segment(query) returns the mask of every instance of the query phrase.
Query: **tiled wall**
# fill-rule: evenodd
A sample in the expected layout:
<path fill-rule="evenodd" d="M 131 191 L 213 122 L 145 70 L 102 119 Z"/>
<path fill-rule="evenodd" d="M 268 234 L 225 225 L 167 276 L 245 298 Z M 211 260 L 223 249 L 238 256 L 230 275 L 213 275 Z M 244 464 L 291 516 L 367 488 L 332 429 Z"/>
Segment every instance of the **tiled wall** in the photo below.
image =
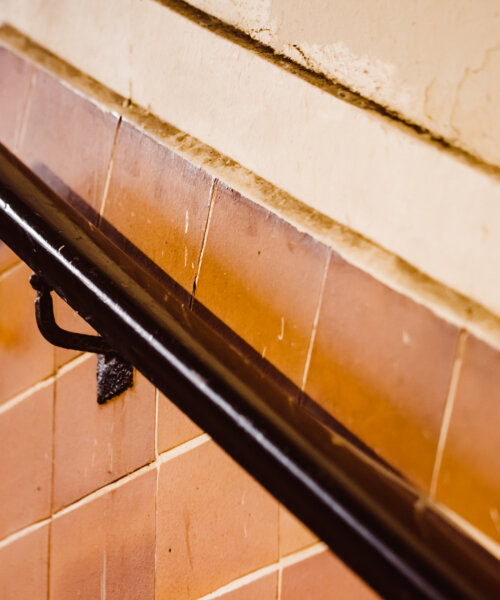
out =
<path fill-rule="evenodd" d="M 298 403 L 317 406 L 338 420 L 426 497 L 437 498 L 493 540 L 500 541 L 500 444 L 495 425 L 500 417 L 500 353 L 353 266 L 330 249 L 181 157 L 150 133 L 76 92 L 54 75 L 0 47 L 0 139 L 66 199 L 126 247 L 143 264 L 155 265 L 175 279 L 193 310 L 209 311 L 292 381 Z M 374 595 L 204 434 L 137 372 L 133 389 L 103 406 L 96 405 L 94 357 L 52 348 L 36 331 L 28 269 L 0 245 L 0 587 L 4 598 L 154 598 L 195 599 L 207 596 L 231 599 L 368 598 Z M 65 327 L 89 329 L 60 302 L 56 317 Z"/>

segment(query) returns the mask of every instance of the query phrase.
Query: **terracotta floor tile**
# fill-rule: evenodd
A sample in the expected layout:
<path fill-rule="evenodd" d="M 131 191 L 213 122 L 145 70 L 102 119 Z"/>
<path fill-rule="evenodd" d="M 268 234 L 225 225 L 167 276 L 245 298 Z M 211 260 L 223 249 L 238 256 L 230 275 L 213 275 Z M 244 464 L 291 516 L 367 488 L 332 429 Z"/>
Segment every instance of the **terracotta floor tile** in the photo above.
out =
<path fill-rule="evenodd" d="M 491 537 L 500 542 L 500 439 L 499 433 L 500 419 L 500 352 L 473 337 L 468 338 L 454 403 L 438 481 L 437 499 L 455 511 Z"/>
<path fill-rule="evenodd" d="M 245 574 L 276 561 L 278 556 L 277 503 L 263 489 L 212 442 L 208 442 L 161 465 L 159 485 L 157 597 L 166 599 L 189 600 L 194 599 L 216 589 Z"/>
<path fill-rule="evenodd" d="M 301 384 L 328 251 L 324 246 L 298 231 L 284 221 L 217 182 L 214 194 L 214 204 L 196 292 L 196 298 L 286 375 L 297 385 Z"/>
<path fill-rule="evenodd" d="M 277 572 L 260 578 L 233 591 L 220 595 L 220 600 L 277 600 L 278 590 L 278 575 Z"/>
<path fill-rule="evenodd" d="M 67 505 L 98 488 L 138 468 L 154 459 L 155 395 L 155 389 L 142 375 L 135 373 L 134 387 L 118 397 L 103 405 L 98 405 L 96 399 L 96 358 L 92 356 L 58 377 L 56 384 L 56 403 L 54 445 L 55 449 L 53 506 L 55 510 Z"/>
<path fill-rule="evenodd" d="M 30 84 L 34 71 L 30 64 L 14 54 L 5 48 L 0 47 L 0 142 L 13 152 L 15 152 L 30 89 Z"/>
<path fill-rule="evenodd" d="M 44 525 L 5 546 L 0 549 L 0 587 L 2 600 L 47 600 L 48 541 L 48 525 Z"/>
<path fill-rule="evenodd" d="M 380 597 L 369 588 L 340 561 L 331 553 L 326 551 L 283 569 L 281 600 L 331 600 L 374 600 Z"/>
<path fill-rule="evenodd" d="M 15 405 L 0 416 L 0 538 L 16 530 L 49 516 L 51 500 L 53 385 L 48 385 Z"/>
<path fill-rule="evenodd" d="M 324 294 L 306 387 L 306 392 L 377 453 L 423 489 L 429 488 L 458 337 L 458 330 L 408 298 L 393 291 L 367 274 L 350 265 L 333 254 Z"/>
<path fill-rule="evenodd" d="M 54 519 L 52 523 L 50 559 L 50 600 L 66 600 L 73 598 L 92 600 L 103 597 L 107 600 L 148 600 L 154 598 L 155 538 L 155 505 L 156 471 L 152 470 Z"/>
<path fill-rule="evenodd" d="M 29 282 L 31 271 L 26 265 L 20 264 L 0 277 L 0 403 L 4 401 L 48 376 L 54 371 L 54 353 L 53 346 L 46 341 L 39 332 L 35 321 L 34 302 L 36 294 Z"/>
<path fill-rule="evenodd" d="M 111 113 L 102 111 L 88 100 L 60 83 L 57 79 L 46 73 L 40 73 L 36 78 L 27 118 L 25 134 L 19 152 L 20 158 L 63 198 L 80 210 L 90 219 L 95 222 L 101 206 L 105 184 L 117 123 L 117 117 Z"/>
<path fill-rule="evenodd" d="M 308 528 L 283 506 L 279 506 L 279 534 L 280 556 L 285 556 L 291 553 L 306 548 L 319 540 Z"/>
<path fill-rule="evenodd" d="M 158 452 L 164 452 L 203 433 L 203 431 L 198 427 L 179 409 L 169 400 L 165 396 L 159 392 L 158 403 L 158 435 L 157 439 L 158 447 Z"/>
<path fill-rule="evenodd" d="M 106 220 L 126 238 L 185 289 L 191 293 L 196 273 L 208 214 L 210 191 L 212 179 L 205 173 L 178 156 L 170 150 L 128 123 L 122 123 L 118 134 L 110 182 L 103 215 Z"/>

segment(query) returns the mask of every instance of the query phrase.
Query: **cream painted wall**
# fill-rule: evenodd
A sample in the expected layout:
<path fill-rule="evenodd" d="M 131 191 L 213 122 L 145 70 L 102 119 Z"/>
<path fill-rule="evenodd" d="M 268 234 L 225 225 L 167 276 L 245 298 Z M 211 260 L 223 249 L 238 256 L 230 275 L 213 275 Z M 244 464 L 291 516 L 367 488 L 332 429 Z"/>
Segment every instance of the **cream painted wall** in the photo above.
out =
<path fill-rule="evenodd" d="M 376 112 L 364 110 L 341 100 L 254 52 L 210 31 L 178 13 L 152 0 L 87 0 L 0 0 L 1 15 L 15 26 L 86 73 L 237 162 L 314 209 L 387 249 L 437 280 L 480 303 L 500 317 L 500 179 L 449 151 Z M 241 15 L 246 7 L 240 3 Z"/>
<path fill-rule="evenodd" d="M 275 50 L 314 70 L 318 71 L 392 110 L 490 163 L 500 165 L 500 2 L 496 0 L 421 0 L 413 1 L 379 0 L 202 0 L 188 0 L 193 4 L 272 46 Z"/>
<path fill-rule="evenodd" d="M 131 13 L 132 0 L 0 0 L 0 17 L 43 46 L 124 96 L 128 97 L 130 89 Z"/>

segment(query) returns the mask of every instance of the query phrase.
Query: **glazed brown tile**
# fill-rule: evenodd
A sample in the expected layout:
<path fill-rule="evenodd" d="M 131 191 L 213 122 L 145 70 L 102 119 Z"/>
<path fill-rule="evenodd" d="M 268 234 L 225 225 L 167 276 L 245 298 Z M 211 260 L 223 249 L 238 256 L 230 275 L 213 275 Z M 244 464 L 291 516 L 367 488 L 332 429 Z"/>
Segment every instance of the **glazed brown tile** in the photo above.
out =
<path fill-rule="evenodd" d="M 169 400 L 165 396 L 159 392 L 158 401 L 158 432 L 157 436 L 158 452 L 163 452 L 192 439 L 204 432 L 197 426 L 179 409 Z"/>
<path fill-rule="evenodd" d="M 0 538 L 16 530 L 49 516 L 51 499 L 52 453 L 52 427 L 53 385 L 51 384 L 35 392 L 0 415 L 0 499 Z"/>
<path fill-rule="evenodd" d="M 44 525 L 0 548 L 0 587 L 2 600 L 46 600 L 47 596 L 48 543 L 48 525 Z"/>
<path fill-rule="evenodd" d="M 158 507 L 158 542 L 157 597 L 184 600 L 194 599 L 216 589 L 245 574 L 276 561 L 278 557 L 278 514 L 276 501 L 212 442 L 208 442 L 164 463 L 160 468 Z"/>
<path fill-rule="evenodd" d="M 196 291 L 197 299 L 295 383 L 301 385 L 327 254 L 326 248 L 268 211 L 244 198 L 229 188 L 217 182 L 213 199 L 214 204 Z"/>
<path fill-rule="evenodd" d="M 0 403 L 4 401 L 48 376 L 53 372 L 54 364 L 54 353 L 52 345 L 46 342 L 38 330 L 35 319 L 34 305 L 35 293 L 29 282 L 31 272 L 29 268 L 22 263 L 0 276 L 0 381 Z"/>
<path fill-rule="evenodd" d="M 67 505 L 100 487 L 154 460 L 155 388 L 141 375 L 134 372 L 134 387 L 101 406 L 96 401 L 96 358 L 91 356 L 59 376 L 56 382 L 56 395 L 54 449 L 54 492 L 53 505 L 54 511 Z"/>
<path fill-rule="evenodd" d="M 88 599 L 105 598 L 109 600 L 150 599 L 154 597 L 155 531 L 155 505 L 156 471 L 152 470 L 141 475 L 116 488 L 55 518 L 52 523 L 50 557 L 50 600 L 66 600 L 70 598 Z"/>
<path fill-rule="evenodd" d="M 277 600 L 278 588 L 278 573 L 272 573 L 245 585 L 235 590 L 222 594 L 219 598 L 223 600 Z"/>
<path fill-rule="evenodd" d="M 374 600 L 380 597 L 368 587 L 338 559 L 330 552 L 326 551 L 312 557 L 287 567 L 283 569 L 281 600 L 330 600 L 334 598 L 338 600 Z"/>
<path fill-rule="evenodd" d="M 29 95 L 30 85 L 34 71 L 30 64 L 5 48 L 0 47 L 0 143 L 15 153 L 17 143 L 22 125 L 22 121 Z"/>
<path fill-rule="evenodd" d="M 25 132 L 19 151 L 20 158 L 65 200 L 73 205 L 95 223 L 101 206 L 117 123 L 117 117 L 111 113 L 102 111 L 88 100 L 67 87 L 50 74 L 40 72 L 36 78 L 25 126 Z"/>
<path fill-rule="evenodd" d="M 437 499 L 455 511 L 495 540 L 500 542 L 500 438 L 499 434 L 500 414 L 500 352 L 474 337 L 468 338 L 455 398 L 437 486 Z"/>
<path fill-rule="evenodd" d="M 390 464 L 422 488 L 429 489 L 458 337 L 458 330 L 408 298 L 395 292 L 365 273 L 347 263 L 337 255 L 332 255 L 317 330 L 305 392 Z"/>
<path fill-rule="evenodd" d="M 0 241 L 0 274 L 10 268 L 17 264 L 20 260 L 15 253 L 10 250 L 10 249 L 4 242 Z"/>
<path fill-rule="evenodd" d="M 279 546 L 280 556 L 285 556 L 292 553 L 310 546 L 319 539 L 291 513 L 285 507 L 280 504 L 279 511 Z"/>
<path fill-rule="evenodd" d="M 118 133 L 109 188 L 103 214 L 106 220 L 145 255 L 183 287 L 191 293 L 197 269 L 208 213 L 212 179 L 208 175 L 144 133 L 128 123 L 122 123 Z"/>

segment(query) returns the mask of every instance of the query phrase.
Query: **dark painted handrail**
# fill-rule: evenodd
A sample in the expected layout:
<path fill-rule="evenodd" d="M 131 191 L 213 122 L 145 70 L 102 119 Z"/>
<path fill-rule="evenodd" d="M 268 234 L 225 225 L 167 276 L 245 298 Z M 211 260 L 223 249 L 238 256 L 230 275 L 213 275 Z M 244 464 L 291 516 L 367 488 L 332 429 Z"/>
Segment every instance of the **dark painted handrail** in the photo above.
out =
<path fill-rule="evenodd" d="M 417 498 L 382 470 L 375 468 L 347 441 L 323 427 L 292 401 L 278 384 L 251 365 L 202 319 L 189 309 L 98 230 L 48 188 L 4 148 L 0 146 L 0 237 L 53 289 L 101 334 L 108 344 L 129 361 L 316 534 L 354 571 L 385 598 L 498 598 L 500 585 L 498 563 L 473 543 L 460 539 L 447 542 L 441 533 L 447 526 L 428 508 L 415 509 Z"/>

